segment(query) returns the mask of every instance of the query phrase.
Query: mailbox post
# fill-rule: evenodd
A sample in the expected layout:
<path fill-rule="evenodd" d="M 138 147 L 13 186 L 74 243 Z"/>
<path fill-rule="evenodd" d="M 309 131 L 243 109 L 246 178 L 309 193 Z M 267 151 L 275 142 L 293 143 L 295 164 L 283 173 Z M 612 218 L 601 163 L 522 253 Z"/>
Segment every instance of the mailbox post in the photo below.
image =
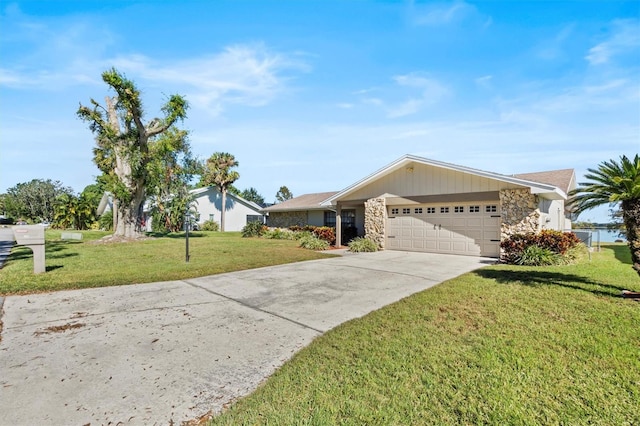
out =
<path fill-rule="evenodd" d="M 34 274 L 43 273 L 46 271 L 45 262 L 45 248 L 44 227 L 37 225 L 23 225 L 21 226 L 14 226 L 13 229 L 14 236 L 17 244 L 28 247 L 32 250 L 34 257 Z"/>

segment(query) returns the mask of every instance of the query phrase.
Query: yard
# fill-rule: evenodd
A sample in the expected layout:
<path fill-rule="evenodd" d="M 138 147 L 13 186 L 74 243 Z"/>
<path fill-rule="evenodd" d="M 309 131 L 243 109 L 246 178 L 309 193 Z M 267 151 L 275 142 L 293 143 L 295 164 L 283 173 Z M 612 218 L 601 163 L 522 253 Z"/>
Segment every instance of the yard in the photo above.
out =
<path fill-rule="evenodd" d="M 37 292 L 176 280 L 273 265 L 322 258 L 328 255 L 298 248 L 296 241 L 241 238 L 239 233 L 196 232 L 190 235 L 190 262 L 185 263 L 185 234 L 171 234 L 132 243 L 98 243 L 99 239 L 110 233 L 97 231 L 84 231 L 82 241 L 61 240 L 61 231 L 47 230 L 46 235 L 46 274 L 33 275 L 33 256 L 29 248 L 15 246 L 5 266 L 0 271 L 0 295 L 33 293 Z"/>
<path fill-rule="evenodd" d="M 261 424 L 286 425 L 295 424 L 639 424 L 640 373 L 640 302 L 619 298 L 622 289 L 640 290 L 640 279 L 631 268 L 628 250 L 624 245 L 611 244 L 580 265 L 535 268 L 494 265 L 464 275 L 329 331 L 296 355 L 257 390 L 211 421 L 210 425 Z M 33 275 L 31 252 L 17 247 L 0 273 L 0 295 L 173 280 L 317 258 L 327 255 L 297 248 L 294 241 L 239 238 L 235 233 L 198 233 L 190 238 L 191 260 L 186 264 L 184 235 L 170 235 L 129 244 L 102 244 L 94 242 L 107 233 L 84 232 L 82 242 L 60 240 L 60 232 L 47 231 L 47 274 Z"/>
<path fill-rule="evenodd" d="M 640 290 L 640 280 L 630 266 L 628 250 L 624 245 L 608 245 L 589 262 L 572 266 L 531 268 L 496 265 L 469 273 L 336 328 L 317 339 L 285 365 L 260 388 L 211 421 L 210 425 L 263 424 L 277 425 L 380 424 L 578 424 L 626 425 L 640 424 L 640 302 L 619 298 L 622 289 Z"/>

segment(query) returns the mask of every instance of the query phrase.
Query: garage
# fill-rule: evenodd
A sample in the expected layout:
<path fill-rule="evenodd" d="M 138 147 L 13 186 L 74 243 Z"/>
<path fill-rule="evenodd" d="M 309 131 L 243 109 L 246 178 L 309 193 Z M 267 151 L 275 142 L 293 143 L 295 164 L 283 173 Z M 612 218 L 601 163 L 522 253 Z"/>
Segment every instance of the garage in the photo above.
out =
<path fill-rule="evenodd" d="M 386 245 L 387 249 L 409 251 L 493 257 L 499 257 L 500 229 L 500 218 L 499 201 L 487 202 L 467 202 L 418 204 L 391 206 L 387 207 Z"/>

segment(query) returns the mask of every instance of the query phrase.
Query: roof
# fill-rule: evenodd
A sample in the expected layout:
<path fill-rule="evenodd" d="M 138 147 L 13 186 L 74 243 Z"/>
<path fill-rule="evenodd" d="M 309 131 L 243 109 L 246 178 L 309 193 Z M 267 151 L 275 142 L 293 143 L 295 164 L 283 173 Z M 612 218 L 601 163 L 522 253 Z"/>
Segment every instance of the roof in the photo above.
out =
<path fill-rule="evenodd" d="M 328 205 L 335 204 L 339 199 L 343 198 L 376 180 L 397 170 L 411 163 L 415 163 L 438 167 L 496 180 L 517 185 L 525 186 L 530 188 L 532 193 L 542 195 L 546 198 L 555 199 L 567 199 L 565 191 L 554 185 L 537 181 L 533 181 L 481 170 L 425 158 L 408 154 L 403 156 L 386 166 L 343 190 L 323 202 L 323 205 Z"/>
<path fill-rule="evenodd" d="M 289 211 L 312 210 L 321 209 L 326 211 L 327 207 L 322 207 L 321 203 L 338 193 L 334 190 L 333 192 L 311 193 L 302 195 L 268 207 L 263 209 L 263 212 L 282 212 Z"/>
<path fill-rule="evenodd" d="M 575 174 L 574 169 L 564 169 L 560 170 L 557 170 L 519 174 L 512 175 L 515 177 L 521 179 L 537 182 L 548 184 L 557 187 L 566 193 L 567 193 L 575 187 Z"/>

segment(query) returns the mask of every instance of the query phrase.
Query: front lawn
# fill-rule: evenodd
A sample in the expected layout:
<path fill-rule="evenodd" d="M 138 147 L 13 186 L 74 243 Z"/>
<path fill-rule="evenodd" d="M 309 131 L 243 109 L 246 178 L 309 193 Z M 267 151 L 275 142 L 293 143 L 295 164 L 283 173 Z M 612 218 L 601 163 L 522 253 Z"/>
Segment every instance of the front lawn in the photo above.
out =
<path fill-rule="evenodd" d="M 196 232 L 190 235 L 190 262 L 185 263 L 185 234 L 174 234 L 136 242 L 103 244 L 96 241 L 109 233 L 96 231 L 83 231 L 83 241 L 61 240 L 61 231 L 47 230 L 46 235 L 46 273 L 33 275 L 33 256 L 30 249 L 18 246 L 14 247 L 8 261 L 0 271 L 0 295 L 30 293 L 35 292 L 176 280 L 327 257 L 327 255 L 299 248 L 296 241 L 243 238 L 237 233 Z"/>
<path fill-rule="evenodd" d="M 490 266 L 449 281 L 358 319 L 342 325 L 320 337 L 300 352 L 254 393 L 211 421 L 210 425 L 311 425 L 500 424 L 519 425 L 562 424 L 631 425 L 640 423 L 640 302 L 619 298 L 622 289 L 640 290 L 640 279 L 632 269 L 627 248 L 622 245 L 609 245 L 581 265 L 549 267 Z"/>

